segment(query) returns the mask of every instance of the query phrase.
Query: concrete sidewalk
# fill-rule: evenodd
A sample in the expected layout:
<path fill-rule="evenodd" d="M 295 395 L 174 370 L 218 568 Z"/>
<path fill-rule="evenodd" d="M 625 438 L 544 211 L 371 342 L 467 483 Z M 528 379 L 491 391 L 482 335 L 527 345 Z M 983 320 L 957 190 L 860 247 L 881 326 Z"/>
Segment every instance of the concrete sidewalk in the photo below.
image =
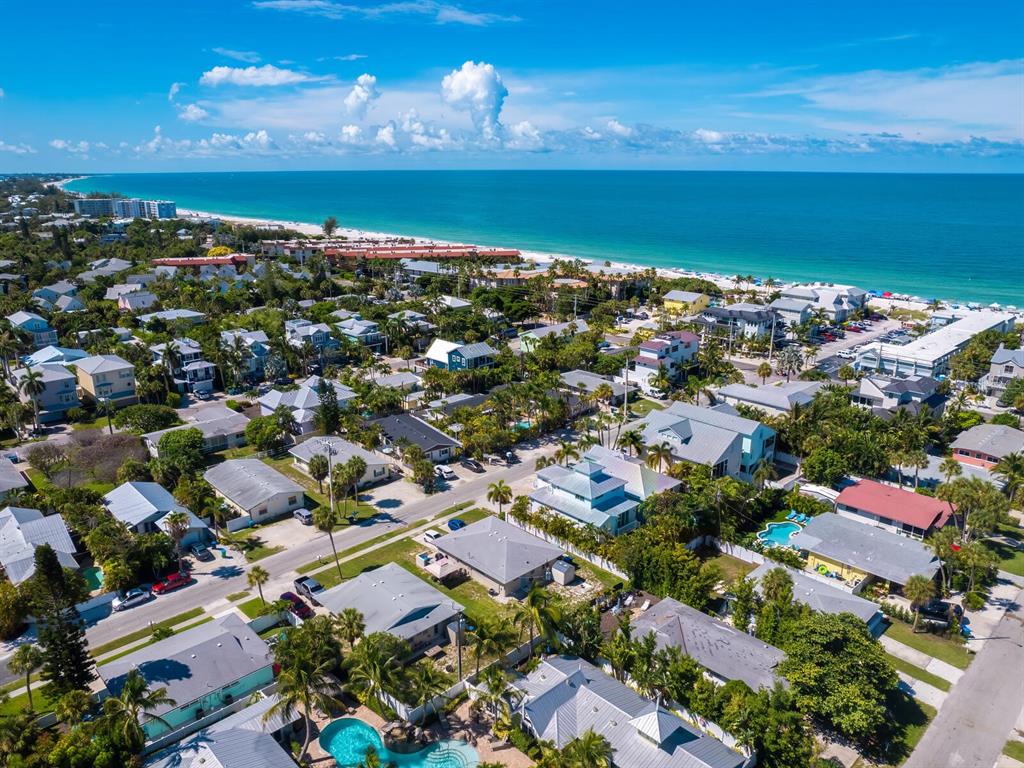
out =
<path fill-rule="evenodd" d="M 939 709 L 945 701 L 947 693 L 931 685 L 918 680 L 902 672 L 897 672 L 900 680 L 900 689 L 909 695 L 937 709 Z"/>
<path fill-rule="evenodd" d="M 884 649 L 891 654 L 902 660 L 925 670 L 954 684 L 963 676 L 964 671 L 948 663 L 932 657 L 925 653 L 912 648 L 883 634 L 879 639 Z"/>

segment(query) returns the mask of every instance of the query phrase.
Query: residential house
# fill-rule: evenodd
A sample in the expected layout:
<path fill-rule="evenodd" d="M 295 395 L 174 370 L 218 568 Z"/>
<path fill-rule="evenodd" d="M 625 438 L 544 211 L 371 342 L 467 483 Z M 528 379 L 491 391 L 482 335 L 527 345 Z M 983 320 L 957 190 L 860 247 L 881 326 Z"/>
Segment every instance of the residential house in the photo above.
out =
<path fill-rule="evenodd" d="M 980 424 L 958 435 L 951 445 L 953 458 L 962 463 L 991 469 L 1001 460 L 1010 454 L 1024 452 L 1024 431 L 1005 425 L 991 424 Z"/>
<path fill-rule="evenodd" d="M 413 392 L 419 389 L 422 384 L 422 378 L 416 374 L 410 371 L 399 371 L 392 374 L 377 377 L 374 381 L 378 386 L 394 388 L 406 392 Z"/>
<path fill-rule="evenodd" d="M 902 345 L 882 342 L 873 342 L 865 345 L 858 351 L 853 367 L 859 371 L 876 371 L 897 376 L 912 376 L 917 375 L 939 378 L 949 374 L 951 359 L 966 347 L 977 334 L 990 330 L 1006 333 L 1013 329 L 1015 322 L 1015 314 L 989 311 L 969 311 L 954 321 Z"/>
<path fill-rule="evenodd" d="M 310 438 L 289 448 L 289 453 L 293 458 L 294 465 L 305 474 L 310 475 L 309 464 L 314 455 L 320 455 L 330 459 L 333 468 L 339 467 L 355 457 L 361 458 L 366 464 L 366 469 L 357 487 L 363 487 L 386 481 L 391 479 L 392 461 L 340 437 L 327 436 Z"/>
<path fill-rule="evenodd" d="M 1008 349 L 1001 343 L 999 348 L 994 352 L 990 362 L 990 370 L 979 382 L 979 386 L 989 395 L 998 398 L 1002 396 L 1010 382 L 1016 379 L 1024 379 L 1024 349 Z"/>
<path fill-rule="evenodd" d="M 745 405 L 763 411 L 770 416 L 787 415 L 796 406 L 804 408 L 812 403 L 817 392 L 821 389 L 823 382 L 817 381 L 791 381 L 760 387 L 739 383 L 726 385 L 716 392 L 716 396 L 731 406 Z"/>
<path fill-rule="evenodd" d="M 19 311 L 5 317 L 14 330 L 26 334 L 31 338 L 34 349 L 40 349 L 47 346 L 57 344 L 57 333 L 43 317 L 32 312 L 24 311 Z"/>
<path fill-rule="evenodd" d="M 447 627 L 459 620 L 464 607 L 396 563 L 392 562 L 361 574 L 321 593 L 317 601 L 331 613 L 337 614 L 347 608 L 354 608 L 363 615 L 366 636 L 378 632 L 386 632 L 408 642 L 413 654 L 448 641 Z"/>
<path fill-rule="evenodd" d="M 138 319 L 144 326 L 159 321 L 166 324 L 201 325 L 205 323 L 207 319 L 205 313 L 187 309 L 167 309 L 139 316 Z"/>
<path fill-rule="evenodd" d="M 204 354 L 198 342 L 188 337 L 181 337 L 170 342 L 151 345 L 149 348 L 153 355 L 155 364 L 164 368 L 170 367 L 173 377 L 173 384 L 179 393 L 209 392 L 213 391 L 216 372 L 216 365 L 204 359 Z"/>
<path fill-rule="evenodd" d="M 166 520 L 167 516 L 173 513 L 183 513 L 189 518 L 189 527 L 181 543 L 184 548 L 196 543 L 205 543 L 212 538 L 208 526 L 188 509 L 175 500 L 172 494 L 159 484 L 152 482 L 130 481 L 115 488 L 103 497 L 103 504 L 112 515 L 127 526 L 133 533 L 140 534 L 162 531 L 168 533 L 170 528 Z"/>
<path fill-rule="evenodd" d="M 140 282 L 132 281 L 134 282 L 115 284 L 107 288 L 104 295 L 104 300 L 117 302 L 123 295 L 144 290 L 145 286 Z"/>
<path fill-rule="evenodd" d="M 439 552 L 465 568 L 479 582 L 502 597 L 512 597 L 526 593 L 535 582 L 544 583 L 551 578 L 550 570 L 553 563 L 559 560 L 563 553 L 560 548 L 496 517 L 488 516 L 457 531 L 451 532 L 432 542 Z"/>
<path fill-rule="evenodd" d="M 467 344 L 436 338 L 428 348 L 424 359 L 428 367 L 438 367 L 450 371 L 479 369 L 493 366 L 497 352 L 486 342 L 479 342 Z"/>
<path fill-rule="evenodd" d="M 859 379 L 850 396 L 851 403 L 870 410 L 879 417 L 889 419 L 899 410 L 905 410 L 914 416 L 926 409 L 929 413 L 942 414 L 947 397 L 939 392 L 939 381 L 928 376 L 916 375 L 901 377 L 888 376 L 883 374 L 868 374 Z"/>
<path fill-rule="evenodd" d="M 83 311 L 86 309 L 85 305 L 77 295 L 61 295 L 51 302 L 39 296 L 35 297 L 34 302 L 37 306 L 46 311 L 54 313 L 66 313 Z"/>
<path fill-rule="evenodd" d="M 655 384 L 663 370 L 669 382 L 677 382 L 682 378 L 684 370 L 693 364 L 699 348 L 699 338 L 696 334 L 686 331 L 670 331 L 659 333 L 654 337 L 640 343 L 637 355 L 632 359 L 633 371 L 624 370 L 621 375 L 624 379 L 628 377 L 629 382 L 637 384 L 646 395 L 662 398 L 666 393 Z"/>
<path fill-rule="evenodd" d="M 774 311 L 767 306 L 747 303 L 737 303 L 726 306 L 713 306 L 705 308 L 696 321 L 707 329 L 712 335 L 726 337 L 730 339 L 737 338 L 764 337 L 774 334 L 776 338 L 784 334 L 785 329 Z"/>
<path fill-rule="evenodd" d="M 860 479 L 843 488 L 836 501 L 836 514 L 901 535 L 917 539 L 923 539 L 949 522 L 952 512 L 950 504 L 937 498 L 916 493 L 867 479 Z"/>
<path fill-rule="evenodd" d="M 30 404 L 34 401 L 38 410 L 38 419 L 41 424 L 49 424 L 64 420 L 69 409 L 79 407 L 80 403 L 76 383 L 76 376 L 63 365 L 56 363 L 45 363 L 34 367 L 17 369 L 11 372 L 12 385 L 15 389 L 21 402 Z M 38 395 L 31 396 L 21 388 L 21 382 L 27 377 L 30 370 L 39 376 L 43 389 Z"/>
<path fill-rule="evenodd" d="M 773 688 L 776 683 L 783 682 L 777 668 L 786 656 L 783 651 L 692 607 L 672 598 L 664 598 L 634 619 L 632 626 L 632 636 L 638 640 L 653 632 L 659 650 L 671 646 L 677 647 L 699 664 L 714 682 L 723 684 L 736 679 L 744 682 L 753 690 Z"/>
<path fill-rule="evenodd" d="M 768 305 L 777 315 L 779 324 L 785 329 L 789 330 L 797 326 L 802 326 L 811 322 L 814 318 L 815 302 L 804 299 L 781 297 L 774 300 Z"/>
<path fill-rule="evenodd" d="M 214 728 L 201 731 L 176 744 L 153 760 L 146 763 L 144 768 L 295 768 L 295 763 L 288 752 L 269 734 L 256 729 L 242 728 L 222 729 Z"/>
<path fill-rule="evenodd" d="M 576 319 L 571 321 L 536 327 L 523 332 L 519 336 L 521 350 L 525 353 L 532 352 L 543 338 L 551 336 L 559 338 L 570 338 L 579 333 L 584 333 L 590 330 L 587 322 L 582 319 Z"/>
<path fill-rule="evenodd" d="M 274 682 L 273 653 L 256 632 L 236 614 L 230 613 L 140 648 L 96 667 L 104 687 L 100 698 L 120 695 L 130 672 L 138 671 L 149 688 L 164 688 L 168 699 L 174 702 L 157 705 L 142 716 L 142 727 L 148 744 L 159 738 L 164 743 L 171 743 L 233 713 L 235 704 L 270 686 Z M 173 734 L 176 738 L 162 739 Z"/>
<path fill-rule="evenodd" d="M 570 656 L 546 656 L 523 677 L 516 679 L 512 684 L 519 692 L 517 708 L 524 728 L 536 738 L 561 748 L 590 731 L 604 738 L 612 748 L 611 768 L 749 768 L 755 761 L 730 748 L 714 737 L 701 731 L 671 712 L 669 708 L 644 697 L 583 659 Z"/>
<path fill-rule="evenodd" d="M 145 434 L 142 438 L 152 456 L 159 458 L 159 441 L 166 433 L 187 429 L 197 429 L 203 434 L 203 452 L 208 453 L 241 447 L 246 444 L 245 428 L 249 421 L 248 417 L 221 404 L 211 404 L 198 410 L 192 410 L 186 418 L 185 424 Z"/>
<path fill-rule="evenodd" d="M 843 515 L 828 513 L 816 516 L 788 541 L 790 546 L 804 553 L 807 558 L 807 569 L 846 582 L 856 593 L 872 581 L 886 582 L 897 589 L 905 585 L 911 576 L 920 574 L 932 579 L 939 570 L 939 562 L 929 547 L 916 539 L 890 532 L 884 529 L 863 524 Z"/>
<path fill-rule="evenodd" d="M 621 405 L 627 394 L 633 395 L 638 389 L 631 381 L 628 387 L 625 383 L 585 370 L 577 369 L 560 374 L 560 380 L 563 387 L 578 395 L 584 393 L 592 395 L 605 384 L 611 388 L 612 396 L 609 402 L 610 405 Z"/>
<path fill-rule="evenodd" d="M 335 326 L 342 335 L 352 343 L 375 350 L 385 344 L 386 339 L 377 322 L 354 317 L 337 321 Z"/>
<path fill-rule="evenodd" d="M 155 294 L 147 290 L 137 290 L 121 294 L 117 299 L 118 307 L 120 310 L 132 313 L 150 309 L 159 303 L 159 299 Z"/>
<path fill-rule="evenodd" d="M 0 460 L 0 501 L 5 500 L 11 492 L 18 491 L 29 487 L 29 483 L 19 470 L 15 467 L 14 463 L 8 460 Z"/>
<path fill-rule="evenodd" d="M 675 289 L 666 292 L 662 298 L 664 312 L 670 315 L 683 316 L 694 315 L 707 307 L 710 301 L 710 297 L 702 293 Z"/>
<path fill-rule="evenodd" d="M 65 280 L 62 280 L 55 283 L 35 289 L 32 294 L 35 299 L 43 302 L 44 308 L 51 309 L 60 297 L 73 297 L 77 296 L 78 290 L 75 285 Z"/>
<path fill-rule="evenodd" d="M 415 333 L 427 333 L 436 329 L 436 325 L 428 321 L 426 315 L 422 313 L 407 309 L 388 315 L 388 319 L 402 322 L 408 328 Z"/>
<path fill-rule="evenodd" d="M 89 356 L 87 351 L 51 345 L 36 351 L 22 359 L 25 365 L 33 368 L 45 364 L 56 364 L 65 365 L 72 364 L 81 359 Z"/>
<path fill-rule="evenodd" d="M 297 427 L 297 434 L 307 434 L 316 430 L 316 416 L 320 407 L 320 382 L 325 381 L 334 391 L 340 408 L 347 408 L 358 396 L 353 390 L 337 381 L 323 379 L 318 376 L 311 376 L 298 382 L 298 388 L 286 391 L 271 389 L 258 399 L 261 415 L 266 416 L 271 415 L 281 406 L 287 407 L 291 412 Z"/>
<path fill-rule="evenodd" d="M 213 466 L 206 470 L 203 475 L 216 494 L 244 516 L 248 516 L 257 524 L 282 516 L 302 507 L 304 503 L 304 489 L 300 485 L 258 459 L 232 459 Z"/>
<path fill-rule="evenodd" d="M 580 525 L 592 525 L 614 536 L 629 530 L 638 524 L 637 512 L 641 502 L 626 494 L 626 481 L 609 474 L 603 465 L 594 459 L 583 459 L 570 466 L 550 465 L 538 471 L 535 477 L 535 489 L 529 493 L 532 508 L 562 515 Z"/>
<path fill-rule="evenodd" d="M 420 419 L 407 413 L 403 413 L 384 417 L 369 422 L 379 427 L 385 446 L 392 451 L 401 455 L 406 444 L 418 446 L 427 458 L 436 464 L 449 461 L 458 455 L 461 445 L 458 441 Z"/>
<path fill-rule="evenodd" d="M 94 402 L 105 400 L 117 406 L 135 403 L 137 399 L 134 366 L 119 356 L 111 354 L 89 356 L 80 360 L 75 364 L 78 384 L 86 396 Z"/>
<path fill-rule="evenodd" d="M 124 327 L 116 326 L 111 328 L 95 329 L 76 332 L 75 337 L 81 346 L 88 346 L 98 339 L 108 339 L 113 338 L 120 342 L 131 343 L 134 338 L 132 330 Z"/>
<path fill-rule="evenodd" d="M 251 331 L 243 328 L 220 332 L 221 344 L 229 349 L 233 353 L 237 354 L 242 377 L 251 382 L 259 382 L 264 380 L 268 361 L 273 357 L 267 334 L 263 330 Z"/>
<path fill-rule="evenodd" d="M 854 286 L 820 283 L 811 283 L 790 286 L 781 290 L 781 298 L 812 302 L 816 311 L 821 310 L 830 321 L 840 323 L 847 321 L 857 312 L 867 305 L 868 293 L 864 290 Z"/>
<path fill-rule="evenodd" d="M 762 580 L 770 571 L 780 568 L 789 575 L 793 583 L 793 600 L 819 613 L 834 615 L 851 614 L 861 619 L 875 636 L 880 635 L 886 627 L 884 614 L 880 610 L 879 604 L 853 594 L 848 591 L 828 583 L 829 579 L 818 574 L 788 567 L 773 561 L 766 561 L 746 576 L 755 584 L 755 591 L 762 593 Z"/>
<path fill-rule="evenodd" d="M 435 299 L 439 310 L 456 310 L 456 311 L 469 309 L 472 305 L 471 302 L 460 298 L 448 295 L 442 295 Z"/>
<path fill-rule="evenodd" d="M 87 265 L 89 269 L 78 274 L 76 279 L 88 283 L 94 282 L 97 278 L 116 275 L 132 268 L 132 262 L 116 257 L 98 259 L 91 262 Z"/>
<path fill-rule="evenodd" d="M 75 558 L 76 549 L 62 516 L 58 514 L 44 516 L 42 512 L 34 509 L 8 506 L 0 510 L 0 567 L 10 583 L 17 585 L 32 576 L 35 571 L 35 549 L 47 543 L 54 551 L 62 567 L 77 570 L 79 566 Z"/>
<path fill-rule="evenodd" d="M 775 456 L 775 431 L 760 422 L 742 417 L 732 406 L 725 404 L 708 407 L 695 406 L 676 401 L 663 411 L 651 411 L 643 420 L 641 429 L 645 444 L 651 446 L 667 443 L 674 457 L 680 460 L 710 466 L 715 477 L 728 476 L 749 481 L 761 462 L 773 463 Z"/>
<path fill-rule="evenodd" d="M 326 323 L 319 323 L 315 324 L 305 319 L 294 319 L 285 321 L 285 336 L 288 344 L 295 348 L 302 348 L 308 342 L 319 356 L 332 353 L 339 348 L 339 341 L 333 337 L 331 329 Z"/>
<path fill-rule="evenodd" d="M 648 467 L 642 459 L 629 457 L 620 452 L 595 444 L 583 454 L 582 459 L 594 461 L 602 466 L 606 473 L 625 482 L 625 492 L 627 496 L 641 502 L 645 501 L 653 495 L 674 489 L 681 485 L 681 481 Z"/>
<path fill-rule="evenodd" d="M 477 408 L 488 402 L 491 397 L 485 393 L 479 394 L 455 393 L 426 403 L 428 408 L 424 413 L 425 418 L 435 420 L 450 417 L 460 408 Z"/>

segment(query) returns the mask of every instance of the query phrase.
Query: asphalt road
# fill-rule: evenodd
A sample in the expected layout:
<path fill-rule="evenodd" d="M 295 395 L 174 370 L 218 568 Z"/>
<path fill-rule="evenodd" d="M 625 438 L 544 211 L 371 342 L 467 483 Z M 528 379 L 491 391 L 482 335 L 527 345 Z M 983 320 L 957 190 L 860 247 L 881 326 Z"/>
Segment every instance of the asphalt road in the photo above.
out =
<path fill-rule="evenodd" d="M 1024 608 L 1020 605 L 1024 592 L 1021 591 L 966 672 L 953 689 L 911 756 L 904 764 L 904 768 L 992 768 L 1024 707 Z"/>

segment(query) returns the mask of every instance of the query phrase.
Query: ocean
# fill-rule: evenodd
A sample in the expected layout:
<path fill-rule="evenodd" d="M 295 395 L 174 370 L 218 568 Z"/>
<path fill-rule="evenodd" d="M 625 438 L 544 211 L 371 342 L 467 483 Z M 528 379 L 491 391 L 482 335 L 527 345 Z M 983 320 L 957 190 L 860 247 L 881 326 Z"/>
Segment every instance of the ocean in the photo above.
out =
<path fill-rule="evenodd" d="M 333 214 L 340 226 L 654 266 L 792 280 L 826 280 L 923 297 L 1024 306 L 1024 175 L 983 175 L 626 171 L 281 171 L 275 172 L 120 174 L 93 176 L 67 185 L 75 191 L 112 191 L 129 196 L 175 200 L 182 208 L 318 224 Z"/>

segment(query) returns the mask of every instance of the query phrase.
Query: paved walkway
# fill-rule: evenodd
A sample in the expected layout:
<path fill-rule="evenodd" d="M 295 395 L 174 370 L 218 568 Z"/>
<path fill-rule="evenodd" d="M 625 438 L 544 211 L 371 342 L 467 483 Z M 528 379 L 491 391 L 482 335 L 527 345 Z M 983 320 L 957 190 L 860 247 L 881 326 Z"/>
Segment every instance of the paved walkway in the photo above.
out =
<path fill-rule="evenodd" d="M 917 699 L 937 709 L 941 708 L 948 695 L 947 693 L 927 683 L 920 681 L 913 677 L 902 672 L 897 672 L 900 680 L 900 689 L 912 697 Z"/>
<path fill-rule="evenodd" d="M 932 657 L 925 653 L 912 648 L 886 635 L 882 635 L 879 639 L 884 649 L 892 655 L 927 671 L 952 683 L 957 683 L 964 674 L 964 671 L 948 663 Z"/>

